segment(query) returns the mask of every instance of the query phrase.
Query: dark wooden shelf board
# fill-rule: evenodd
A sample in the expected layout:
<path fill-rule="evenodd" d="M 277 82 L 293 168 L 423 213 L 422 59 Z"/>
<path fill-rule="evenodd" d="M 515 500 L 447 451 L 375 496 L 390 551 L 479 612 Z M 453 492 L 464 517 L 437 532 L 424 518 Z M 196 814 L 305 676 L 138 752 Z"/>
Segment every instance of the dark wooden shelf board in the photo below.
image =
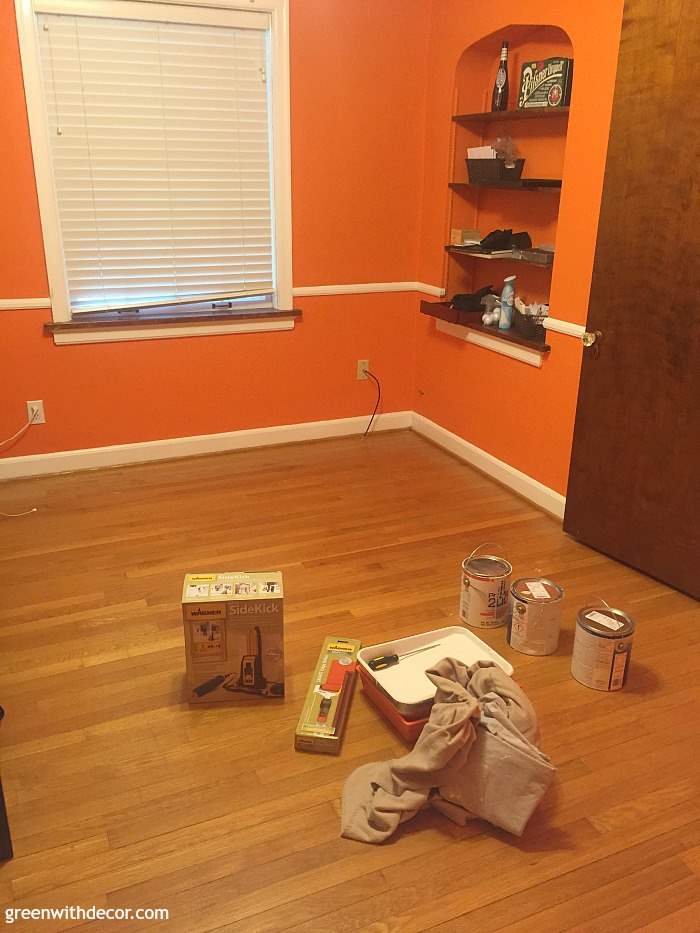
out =
<path fill-rule="evenodd" d="M 286 311 L 270 308 L 262 308 L 245 311 L 179 314 L 149 314 L 145 312 L 110 312 L 98 314 L 88 313 L 79 314 L 69 322 L 48 322 L 44 324 L 44 333 L 72 332 L 80 330 L 105 330 L 118 328 L 170 326 L 180 324 L 189 324 L 212 325 L 259 320 L 263 321 L 270 320 L 301 319 L 303 313 L 297 309 Z"/>
<path fill-rule="evenodd" d="M 462 125 L 492 123 L 506 121 L 564 117 L 568 117 L 570 107 L 558 107 L 556 108 L 528 108 L 505 111 L 478 113 L 462 114 L 454 115 L 451 120 Z"/>
<path fill-rule="evenodd" d="M 512 255 L 497 255 L 473 252 L 451 245 L 446 245 L 445 250 L 452 255 L 464 256 L 483 261 L 503 261 L 510 262 L 525 263 L 534 267 L 551 271 L 553 267 L 553 263 L 549 264 L 544 264 Z"/>
<path fill-rule="evenodd" d="M 512 329 L 507 331 L 501 331 L 497 328 L 484 325 L 481 321 L 481 311 L 460 311 L 450 307 L 450 302 L 433 302 L 422 300 L 420 304 L 421 313 L 482 333 L 486 335 L 542 353 L 548 353 L 551 349 L 549 345 L 525 338 Z"/>
<path fill-rule="evenodd" d="M 562 179 L 530 179 L 526 178 L 513 182 L 490 183 L 450 182 L 449 185 L 450 189 L 460 192 L 466 189 L 492 188 L 496 189 L 512 191 L 554 191 L 559 192 L 562 185 Z"/>

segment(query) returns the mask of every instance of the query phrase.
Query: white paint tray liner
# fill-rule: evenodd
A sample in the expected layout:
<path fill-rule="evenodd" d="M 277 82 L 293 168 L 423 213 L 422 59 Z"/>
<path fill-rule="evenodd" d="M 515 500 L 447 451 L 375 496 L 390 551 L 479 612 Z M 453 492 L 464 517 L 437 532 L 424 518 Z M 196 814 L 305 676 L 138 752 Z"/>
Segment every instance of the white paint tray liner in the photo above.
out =
<path fill-rule="evenodd" d="M 426 670 L 445 657 L 453 657 L 468 666 L 482 659 L 493 661 L 509 675 L 513 673 L 513 666 L 468 629 L 461 626 L 450 626 L 443 628 L 364 648 L 358 653 L 358 662 L 381 690 L 407 718 L 414 718 L 416 714 L 426 712 L 432 704 L 436 688 L 425 674 Z M 403 654 L 437 642 L 435 647 L 401 659 L 395 666 L 373 672 L 368 663 L 371 659 L 388 654 Z"/>

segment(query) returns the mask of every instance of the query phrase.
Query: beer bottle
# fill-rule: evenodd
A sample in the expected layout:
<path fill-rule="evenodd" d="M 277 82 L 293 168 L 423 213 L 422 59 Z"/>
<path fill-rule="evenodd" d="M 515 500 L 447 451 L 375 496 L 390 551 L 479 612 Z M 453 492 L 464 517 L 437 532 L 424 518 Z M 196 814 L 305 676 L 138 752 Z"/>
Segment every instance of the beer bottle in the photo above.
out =
<path fill-rule="evenodd" d="M 504 111 L 508 109 L 509 82 L 508 77 L 508 42 L 503 40 L 500 56 L 499 66 L 492 94 L 491 111 Z"/>

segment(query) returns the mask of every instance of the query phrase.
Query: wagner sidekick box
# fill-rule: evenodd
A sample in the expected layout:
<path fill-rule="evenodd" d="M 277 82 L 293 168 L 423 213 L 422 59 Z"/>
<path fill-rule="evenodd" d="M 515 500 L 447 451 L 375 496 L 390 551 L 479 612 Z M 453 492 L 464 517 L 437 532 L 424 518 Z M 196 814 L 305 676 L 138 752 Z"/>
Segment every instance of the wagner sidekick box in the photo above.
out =
<path fill-rule="evenodd" d="M 236 702 L 248 695 L 263 697 L 282 697 L 284 692 L 283 591 L 281 571 L 253 573 L 241 572 L 187 574 L 184 581 L 182 599 L 189 703 Z"/>

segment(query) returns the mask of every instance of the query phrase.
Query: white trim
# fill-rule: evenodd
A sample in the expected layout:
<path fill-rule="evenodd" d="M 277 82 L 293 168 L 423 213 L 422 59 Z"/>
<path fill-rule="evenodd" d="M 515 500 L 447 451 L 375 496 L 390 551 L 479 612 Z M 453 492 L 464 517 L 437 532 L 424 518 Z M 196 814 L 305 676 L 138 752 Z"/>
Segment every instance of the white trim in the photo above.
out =
<path fill-rule="evenodd" d="M 361 434 L 366 430 L 370 415 L 349 418 L 293 424 L 197 436 L 175 438 L 138 443 L 0 459 L 0 479 L 2 480 L 160 460 L 218 452 Z M 413 414 L 410 410 L 377 415 L 373 425 L 373 431 L 404 429 L 411 427 Z"/>
<path fill-rule="evenodd" d="M 60 331 L 53 334 L 55 345 L 90 344 L 139 340 L 160 339 L 240 333 L 252 333 L 276 331 L 288 331 L 294 329 L 295 319 L 275 319 L 268 321 L 264 320 L 213 324 L 174 323 L 170 326 L 139 327 L 134 324 L 125 325 L 114 329 L 109 329 L 102 327 L 91 330 L 77 329 L 73 331 Z"/>
<path fill-rule="evenodd" d="M 306 297 L 341 294 L 359 294 L 375 292 L 402 292 L 413 291 L 437 297 L 443 297 L 446 289 L 420 282 L 386 282 L 377 283 L 353 284 L 293 287 L 292 291 L 293 297 Z M 52 305 L 50 297 L 34 298 L 0 299 L 0 310 L 45 309 L 50 309 Z M 280 310 L 291 310 L 292 306 L 291 300 L 288 308 L 280 308 Z M 555 322 L 560 325 L 568 322 Z M 580 325 L 568 325 L 575 328 Z M 291 218 L 291 207 L 288 212 Z"/>
<path fill-rule="evenodd" d="M 563 518 L 566 500 L 564 496 L 529 476 L 414 411 L 412 421 L 412 429 L 482 472 L 516 492 L 536 505 L 559 518 Z"/>
<path fill-rule="evenodd" d="M 568 321 L 547 317 L 543 321 L 543 325 L 545 329 L 571 336 L 581 339 L 585 333 L 586 329 L 584 325 L 573 323 Z"/>
<path fill-rule="evenodd" d="M 542 363 L 542 353 L 534 350 L 490 336 L 463 326 L 450 323 L 436 318 L 436 330 L 475 345 L 501 354 L 541 369 Z"/>
<path fill-rule="evenodd" d="M 445 288 L 443 288 L 425 283 L 419 282 L 415 282 L 416 291 L 429 295 L 437 297 L 444 297 L 446 292 Z"/>
<path fill-rule="evenodd" d="M 0 299 L 0 311 L 7 310 L 51 309 L 51 299 L 47 297 L 45 298 L 16 298 Z"/>
<path fill-rule="evenodd" d="M 347 294 L 356 294 L 390 292 L 418 292 L 438 297 L 444 296 L 446 289 L 420 282 L 380 282 L 376 283 L 344 284 L 308 286 L 295 286 L 292 293 L 296 297 L 305 297 Z"/>

